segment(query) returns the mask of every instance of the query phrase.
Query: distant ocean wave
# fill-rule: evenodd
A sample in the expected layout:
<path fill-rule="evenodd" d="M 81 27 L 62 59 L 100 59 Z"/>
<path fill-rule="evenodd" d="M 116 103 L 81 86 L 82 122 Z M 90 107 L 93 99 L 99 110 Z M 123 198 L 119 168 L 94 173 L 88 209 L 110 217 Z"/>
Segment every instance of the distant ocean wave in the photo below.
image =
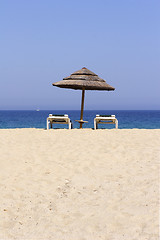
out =
<path fill-rule="evenodd" d="M 160 129 L 160 110 L 143 110 L 145 111 L 137 110 L 139 111 L 133 110 L 84 110 L 84 120 L 89 121 L 82 126 L 85 128 L 93 128 L 93 121 L 97 113 L 98 114 L 114 114 L 118 120 L 120 129 L 130 129 L 134 128 L 145 129 Z M 9 111 L 0 111 L 0 129 L 19 128 L 46 128 L 46 119 L 50 113 L 59 114 L 68 114 L 71 119 L 73 123 L 73 128 L 79 128 L 79 123 L 74 121 L 80 119 L 80 111 L 76 110 L 56 110 L 24 111 Z M 101 124 L 99 128 L 114 128 L 114 124 L 109 124 L 105 125 Z M 53 127 L 57 128 L 64 128 L 65 125 L 58 124 Z"/>

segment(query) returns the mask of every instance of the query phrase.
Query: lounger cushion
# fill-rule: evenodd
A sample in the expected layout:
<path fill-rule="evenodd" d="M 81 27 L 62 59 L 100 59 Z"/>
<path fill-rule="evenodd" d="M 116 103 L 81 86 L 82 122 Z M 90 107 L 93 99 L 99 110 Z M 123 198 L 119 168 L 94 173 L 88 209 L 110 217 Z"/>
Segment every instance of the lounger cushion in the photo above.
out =
<path fill-rule="evenodd" d="M 53 119 L 55 120 L 51 120 L 51 122 L 66 122 L 66 121 L 62 119 L 56 119 L 58 120 Z"/>
<path fill-rule="evenodd" d="M 66 116 L 63 114 L 64 115 L 59 114 L 50 114 L 48 115 L 55 116 Z"/>
<path fill-rule="evenodd" d="M 115 115 L 96 115 L 96 117 L 115 117 Z"/>
<path fill-rule="evenodd" d="M 98 115 L 101 117 L 111 117 L 113 115 Z"/>

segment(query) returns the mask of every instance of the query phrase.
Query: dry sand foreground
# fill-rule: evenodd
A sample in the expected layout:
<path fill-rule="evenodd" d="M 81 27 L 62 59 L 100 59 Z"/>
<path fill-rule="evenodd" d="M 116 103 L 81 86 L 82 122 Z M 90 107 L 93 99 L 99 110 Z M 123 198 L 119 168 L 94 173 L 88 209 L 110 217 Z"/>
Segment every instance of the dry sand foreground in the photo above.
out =
<path fill-rule="evenodd" d="M 19 129 L 13 130 L 0 130 L 0 212 L 0 240 L 24 239 L 31 240 L 47 239 L 61 240 L 159 240 L 158 231 L 159 205 L 158 207 L 159 175 L 158 162 L 160 159 L 160 130 L 139 130 L 135 129 L 129 130 L 99 130 L 95 131 L 90 129 L 61 130 Z"/>

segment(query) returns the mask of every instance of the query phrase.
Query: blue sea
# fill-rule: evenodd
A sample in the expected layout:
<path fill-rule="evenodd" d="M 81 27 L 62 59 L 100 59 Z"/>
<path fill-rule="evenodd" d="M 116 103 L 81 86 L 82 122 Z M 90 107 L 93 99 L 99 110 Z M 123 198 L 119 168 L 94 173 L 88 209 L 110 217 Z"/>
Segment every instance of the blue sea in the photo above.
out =
<path fill-rule="evenodd" d="M 73 123 L 73 128 L 79 128 L 79 123 L 74 121 L 80 119 L 80 111 L 76 110 L 55 110 L 27 111 L 9 111 L 0 111 L 0 129 L 21 128 L 41 128 L 46 129 L 46 119 L 49 114 L 68 114 Z M 128 111 L 120 110 L 85 110 L 83 119 L 89 122 L 82 125 L 85 128 L 93 128 L 93 121 L 97 113 L 98 114 L 107 114 L 105 115 L 114 114 L 119 122 L 119 129 L 130 129 L 134 128 L 145 129 L 160 129 L 160 110 L 154 111 L 147 110 L 141 111 L 142 110 L 136 111 L 137 110 L 132 111 L 126 110 Z M 114 128 L 114 124 L 100 124 L 99 128 Z M 66 126 L 62 124 L 57 124 L 59 125 L 54 125 L 54 128 L 63 128 Z"/>

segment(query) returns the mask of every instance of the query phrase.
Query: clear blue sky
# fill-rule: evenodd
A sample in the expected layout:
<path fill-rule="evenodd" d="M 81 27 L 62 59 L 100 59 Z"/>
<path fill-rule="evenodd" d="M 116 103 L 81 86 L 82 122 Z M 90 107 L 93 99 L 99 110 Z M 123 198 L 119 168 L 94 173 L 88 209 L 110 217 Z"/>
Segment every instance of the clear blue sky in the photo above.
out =
<path fill-rule="evenodd" d="M 102 91 L 86 91 L 85 109 L 140 109 L 144 110 L 149 109 L 160 109 L 160 0 L 80 0 L 82 1 L 71 0 L 0 0 L 0 110 L 17 109 L 80 109 L 81 91 L 57 88 L 52 86 L 53 82 L 59 81 L 73 72 L 80 69 L 84 66 L 96 73 L 117 89 L 114 92 Z"/>

